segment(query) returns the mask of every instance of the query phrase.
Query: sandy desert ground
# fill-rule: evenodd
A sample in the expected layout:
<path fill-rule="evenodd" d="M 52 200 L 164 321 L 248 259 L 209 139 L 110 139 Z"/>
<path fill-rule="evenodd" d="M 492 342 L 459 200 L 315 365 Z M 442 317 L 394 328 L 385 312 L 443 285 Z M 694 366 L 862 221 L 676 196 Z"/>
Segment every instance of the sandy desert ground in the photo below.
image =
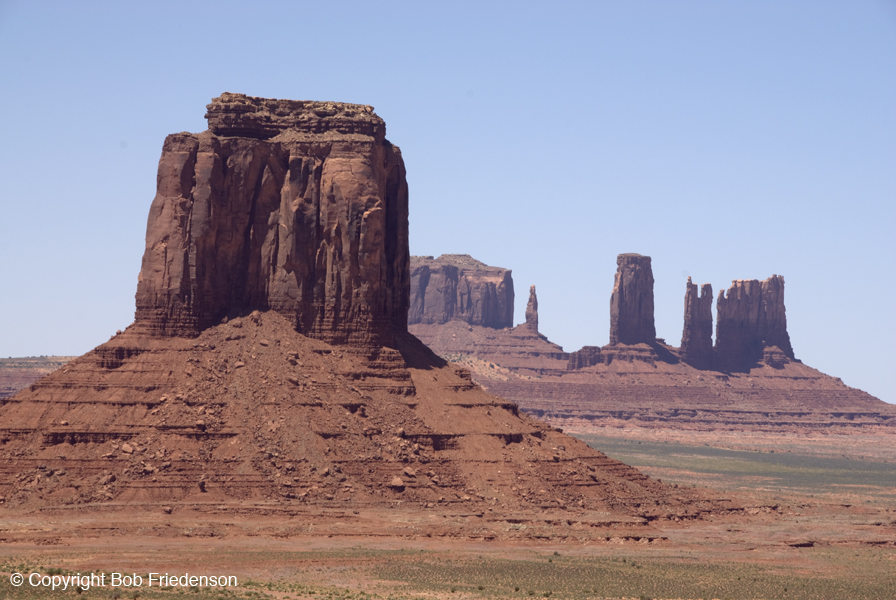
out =
<path fill-rule="evenodd" d="M 266 514 L 247 514 L 234 507 L 194 506 L 167 512 L 126 506 L 68 515 L 61 509 L 31 514 L 0 511 L 0 598 L 275 598 L 279 599 L 456 598 L 553 598 L 884 599 L 896 597 L 896 465 L 893 440 L 878 437 L 770 436 L 604 428 L 578 434 L 582 439 L 668 483 L 683 487 L 702 486 L 751 508 L 741 515 L 720 515 L 692 523 L 645 524 L 601 523 L 598 515 L 572 510 L 522 512 L 511 522 L 484 512 L 437 509 L 341 510 L 322 508 L 284 514 L 271 505 Z M 105 572 L 105 584 L 81 592 L 9 583 L 14 572 L 29 577 L 32 572 L 60 576 Z M 148 585 L 149 573 L 236 576 L 238 585 L 226 588 L 181 586 Z M 136 574 L 143 578 L 141 586 L 110 587 L 112 573 Z"/>

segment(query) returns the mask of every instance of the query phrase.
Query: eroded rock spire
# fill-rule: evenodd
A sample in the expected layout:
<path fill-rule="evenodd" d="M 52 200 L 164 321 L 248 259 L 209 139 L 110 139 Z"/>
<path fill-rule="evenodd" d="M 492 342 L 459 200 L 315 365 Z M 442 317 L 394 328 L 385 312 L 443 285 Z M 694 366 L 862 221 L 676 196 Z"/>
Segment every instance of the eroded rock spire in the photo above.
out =
<path fill-rule="evenodd" d="M 617 270 L 611 300 L 610 344 L 636 344 L 641 343 L 654 344 L 656 340 L 654 317 L 653 278 L 650 257 L 631 253 L 617 255 Z"/>
<path fill-rule="evenodd" d="M 526 325 L 538 332 L 538 304 L 535 284 L 530 287 L 530 293 L 525 313 Z"/>
<path fill-rule="evenodd" d="M 688 276 L 685 299 L 684 321 L 681 345 L 681 354 L 684 361 L 697 368 L 707 369 L 712 367 L 714 360 L 714 353 L 712 339 L 713 324 L 711 311 L 713 298 L 712 286 L 708 284 L 700 285 L 700 292 L 698 297 L 698 287 Z"/>

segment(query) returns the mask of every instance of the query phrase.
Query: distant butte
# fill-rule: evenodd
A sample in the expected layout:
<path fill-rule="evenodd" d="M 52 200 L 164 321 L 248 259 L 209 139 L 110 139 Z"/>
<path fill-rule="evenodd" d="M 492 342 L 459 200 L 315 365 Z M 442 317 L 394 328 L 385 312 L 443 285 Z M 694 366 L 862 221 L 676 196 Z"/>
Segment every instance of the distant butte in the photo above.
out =
<path fill-rule="evenodd" d="M 524 411 L 571 430 L 583 431 L 597 425 L 782 431 L 797 428 L 842 432 L 861 427 L 896 427 L 896 408 L 796 360 L 786 325 L 783 276 L 775 275 L 765 280 L 737 280 L 718 296 L 716 344 L 712 345 L 712 287 L 707 283 L 699 287 L 688 279 L 684 300 L 684 318 L 681 347 L 676 348 L 655 337 L 651 258 L 635 254 L 621 254 L 617 259 L 617 270 L 610 301 L 610 343 L 605 346 L 586 346 L 569 354 L 542 334 L 522 336 L 532 319 L 528 307 L 525 324 L 503 329 L 467 325 L 433 315 L 432 322 L 442 325 L 412 324 L 408 329 L 438 354 L 472 369 L 474 379 L 489 391 L 517 402 Z M 412 266 L 419 258 L 411 257 Z"/>

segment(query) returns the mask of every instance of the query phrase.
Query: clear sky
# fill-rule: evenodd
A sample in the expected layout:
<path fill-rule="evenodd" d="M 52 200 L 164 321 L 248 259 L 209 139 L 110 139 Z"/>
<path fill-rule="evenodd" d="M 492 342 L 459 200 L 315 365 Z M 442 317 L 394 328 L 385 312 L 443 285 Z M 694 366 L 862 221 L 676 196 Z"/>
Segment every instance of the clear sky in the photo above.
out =
<path fill-rule="evenodd" d="M 529 284 L 538 287 L 541 331 L 567 350 L 608 342 L 610 294 L 617 253 L 636 252 L 653 257 L 658 335 L 677 345 L 680 339 L 686 277 L 712 284 L 716 293 L 737 279 L 785 276 L 788 325 L 797 358 L 889 402 L 896 402 L 896 268 L 896 4 L 893 0 L 727 1 L 455 2 L 45 2 L 0 1 L 0 357 L 84 353 L 132 322 L 136 284 L 162 141 L 169 132 L 205 130 L 205 104 L 225 90 L 266 97 L 370 103 L 387 123 L 387 137 L 403 149 L 411 195 L 411 250 L 413 254 L 468 253 L 487 263 L 512 269 L 517 290 L 515 321 L 522 321 Z"/>

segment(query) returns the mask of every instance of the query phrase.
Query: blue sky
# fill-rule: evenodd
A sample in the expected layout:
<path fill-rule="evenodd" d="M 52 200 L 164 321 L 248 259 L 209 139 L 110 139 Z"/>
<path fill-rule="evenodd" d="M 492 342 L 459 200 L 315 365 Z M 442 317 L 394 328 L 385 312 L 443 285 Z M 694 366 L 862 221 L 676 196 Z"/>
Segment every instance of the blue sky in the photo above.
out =
<path fill-rule="evenodd" d="M 528 285 L 538 285 L 541 331 L 568 350 L 608 342 L 610 294 L 617 253 L 634 251 L 654 258 L 657 334 L 676 344 L 680 341 L 685 278 L 712 283 L 716 293 L 736 279 L 785 275 L 789 330 L 798 359 L 890 402 L 896 402 L 896 317 L 893 309 L 896 287 L 896 1 L 646 2 L 377 2 L 286 3 L 186 2 L 122 3 L 0 2 L 0 277 L 0 356 L 84 353 L 129 324 L 162 141 L 169 132 L 205 130 L 205 104 L 225 90 L 269 97 L 357 102 L 373 105 L 406 159 L 411 198 L 411 251 L 415 254 L 468 253 L 485 262 L 513 269 L 517 289 L 516 320 L 522 322 Z"/>

